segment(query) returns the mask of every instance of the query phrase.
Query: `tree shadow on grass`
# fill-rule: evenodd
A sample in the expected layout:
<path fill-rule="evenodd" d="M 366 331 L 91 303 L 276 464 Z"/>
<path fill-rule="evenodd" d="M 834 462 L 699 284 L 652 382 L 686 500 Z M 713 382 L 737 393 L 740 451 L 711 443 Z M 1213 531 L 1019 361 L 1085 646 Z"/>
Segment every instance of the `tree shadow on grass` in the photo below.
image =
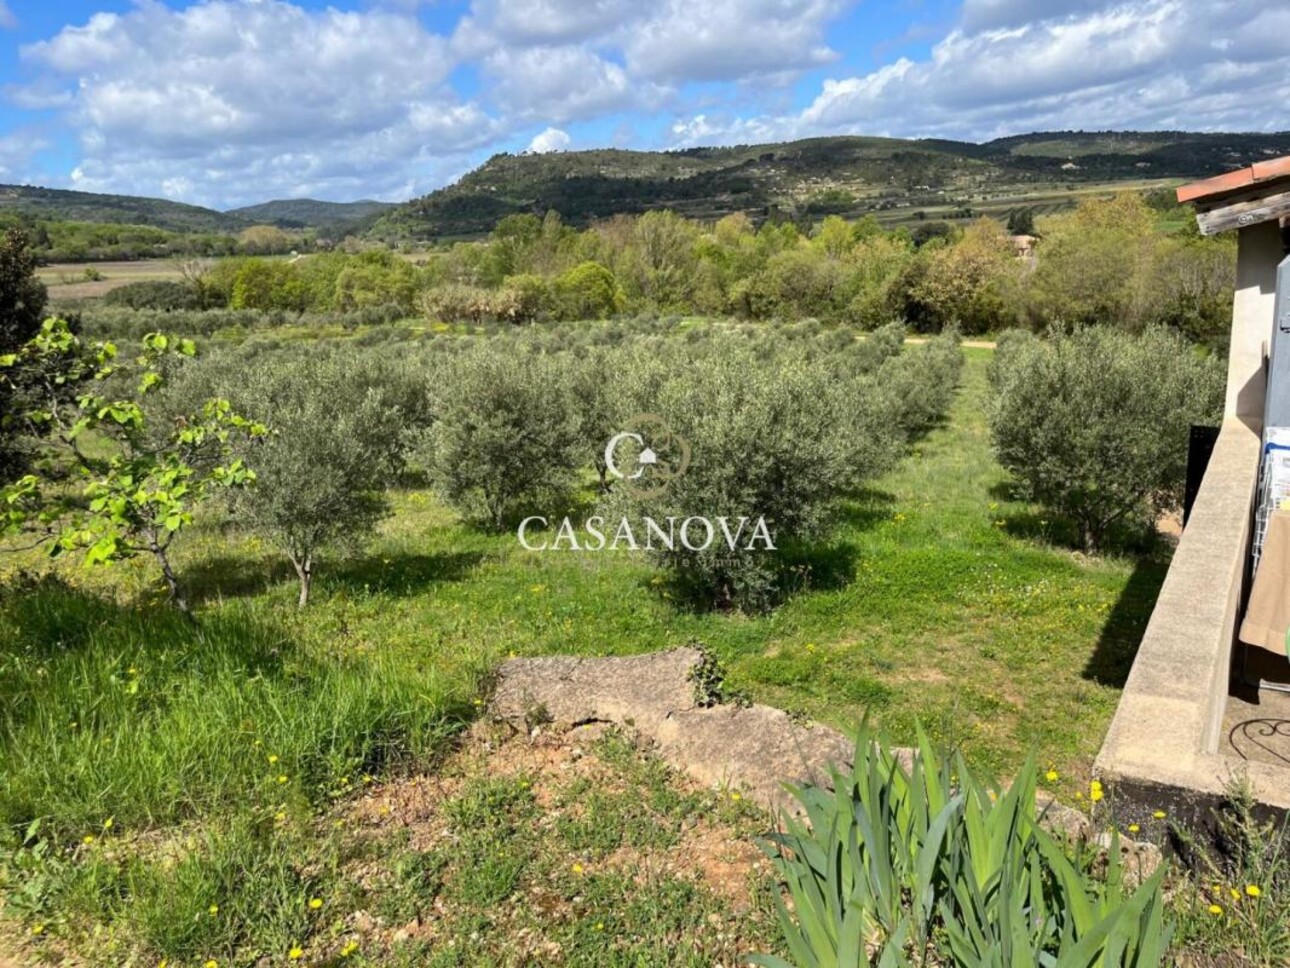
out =
<path fill-rule="evenodd" d="M 315 567 L 314 595 L 324 595 L 333 590 L 364 591 L 403 597 L 415 595 L 432 585 L 464 580 L 486 559 L 483 552 L 446 552 L 429 554 L 398 553 L 386 556 L 365 556 L 321 561 Z M 224 598 L 246 597 L 261 594 L 281 584 L 295 584 L 297 577 L 293 567 L 285 557 L 247 559 L 243 556 L 217 555 L 185 567 L 181 575 L 192 602 L 199 603 Z"/>
<path fill-rule="evenodd" d="M 1083 677 L 1099 684 L 1121 688 L 1125 683 L 1169 566 L 1167 557 L 1158 553 L 1138 557 L 1134 569 L 1119 598 L 1107 617 L 1095 648 L 1082 673 Z"/>
<path fill-rule="evenodd" d="M 874 488 L 867 487 L 858 489 L 841 502 L 837 514 L 838 527 L 862 532 L 870 530 L 882 522 L 890 519 L 898 502 L 894 494 Z"/>

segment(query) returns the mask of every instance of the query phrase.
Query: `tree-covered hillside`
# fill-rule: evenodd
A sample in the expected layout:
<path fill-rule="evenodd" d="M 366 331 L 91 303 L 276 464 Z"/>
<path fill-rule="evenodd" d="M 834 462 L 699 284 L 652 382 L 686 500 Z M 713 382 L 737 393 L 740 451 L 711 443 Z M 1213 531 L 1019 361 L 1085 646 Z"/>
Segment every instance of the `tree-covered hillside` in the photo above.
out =
<path fill-rule="evenodd" d="M 1196 134 L 1177 132 L 1050 132 L 1001 139 L 980 145 L 957 141 L 850 137 L 817 138 L 789 143 L 658 152 L 609 149 L 541 154 L 498 154 L 456 183 L 389 212 L 377 220 L 371 234 L 382 239 L 466 237 L 487 233 L 505 214 L 556 210 L 575 225 L 611 215 L 666 207 L 693 218 L 717 218 L 740 210 L 756 218 L 782 213 L 798 217 L 879 213 L 892 220 L 911 221 L 920 213 L 969 216 L 992 209 L 991 201 L 1032 197 L 1050 209 L 1071 205 L 1079 187 L 1095 183 L 1201 177 L 1290 152 L 1290 134 Z"/>

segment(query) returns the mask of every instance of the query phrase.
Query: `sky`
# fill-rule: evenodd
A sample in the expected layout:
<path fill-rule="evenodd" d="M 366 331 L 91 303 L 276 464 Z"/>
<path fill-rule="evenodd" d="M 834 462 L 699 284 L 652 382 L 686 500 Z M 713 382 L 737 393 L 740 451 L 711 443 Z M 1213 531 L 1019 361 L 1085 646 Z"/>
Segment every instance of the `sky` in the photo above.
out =
<path fill-rule="evenodd" d="M 225 209 L 275 198 L 404 200 L 453 181 L 495 153 L 609 147 L 657 149 L 768 142 L 835 133 L 981 140 L 1038 130 L 1103 129 L 1273 131 L 1290 129 L 1290 0 L 472 0 L 0 0 L 0 182 L 154 196 Z"/>

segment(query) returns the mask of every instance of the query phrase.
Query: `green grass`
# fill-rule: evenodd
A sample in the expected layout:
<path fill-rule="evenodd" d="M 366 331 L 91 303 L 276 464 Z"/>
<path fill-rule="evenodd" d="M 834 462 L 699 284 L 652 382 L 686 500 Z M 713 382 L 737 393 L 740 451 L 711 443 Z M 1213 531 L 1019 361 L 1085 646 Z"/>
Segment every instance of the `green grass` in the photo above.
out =
<path fill-rule="evenodd" d="M 48 568 L 34 553 L 0 559 L 0 810 L 7 842 L 0 873 L 10 915 L 42 930 L 41 943 L 101 952 L 104 964 L 124 963 L 123 951 L 246 964 L 299 941 L 332 951 L 342 936 L 338 921 L 309 917 L 301 903 L 314 891 L 371 905 L 343 868 L 345 847 L 318 825 L 334 803 L 350 802 L 365 777 L 436 769 L 456 729 L 474 715 L 492 669 L 509 655 L 632 654 L 700 641 L 721 658 L 733 689 L 846 729 L 867 715 L 899 744 L 913 741 L 916 721 L 978 766 L 1007 776 L 1031 750 L 1069 796 L 1084 785 L 1165 569 L 1165 559 L 1086 559 L 1060 544 L 1061 527 L 1009 496 L 1004 475 L 990 455 L 984 417 L 986 349 L 968 349 L 964 381 L 947 424 L 931 433 L 901 467 L 849 502 L 828 547 L 813 556 L 817 580 L 769 615 L 697 614 L 678 609 L 647 562 L 624 555 L 529 554 L 514 539 L 470 530 L 428 492 L 404 491 L 368 555 L 321 564 L 309 610 L 297 612 L 291 570 L 274 550 L 211 519 L 190 536 L 178 560 L 198 607 L 195 625 L 167 611 L 147 561 L 101 571 L 65 570 L 67 585 L 17 582 L 17 571 Z M 402 885 L 379 895 L 400 914 L 445 897 L 452 903 L 458 963 L 494 964 L 512 931 L 549 929 L 539 912 L 489 928 L 495 908 L 531 880 L 555 877 L 550 843 L 590 860 L 675 849 L 679 818 L 697 806 L 635 773 L 627 787 L 577 790 L 579 804 L 545 826 L 506 788 L 480 788 L 463 794 L 448 811 L 471 862 L 401 853 L 390 862 Z M 635 881 L 619 872 L 572 882 L 562 874 L 554 888 L 606 912 L 559 922 L 569 964 L 691 963 L 677 942 L 702 934 L 694 917 L 720 913 L 717 902 L 683 883 Z M 490 855 L 489 816 L 510 816 L 506 851 Z M 626 937 L 609 962 L 595 959 L 601 929 Z M 381 964 L 434 964 L 410 942 Z"/>

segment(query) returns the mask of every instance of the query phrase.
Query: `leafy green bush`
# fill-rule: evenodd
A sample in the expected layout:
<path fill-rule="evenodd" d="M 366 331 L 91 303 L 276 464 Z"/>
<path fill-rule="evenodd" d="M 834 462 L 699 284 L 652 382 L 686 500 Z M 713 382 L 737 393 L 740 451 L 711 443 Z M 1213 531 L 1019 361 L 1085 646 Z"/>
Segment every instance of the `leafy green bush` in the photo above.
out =
<path fill-rule="evenodd" d="M 1036 769 L 1029 762 L 1006 791 L 978 780 L 961 757 L 941 758 L 925 739 L 907 766 L 864 729 L 859 732 L 852 769 L 833 775 L 833 789 L 811 786 L 792 791 L 806 809 L 808 823 L 786 820 L 786 832 L 770 836 L 765 848 L 787 886 L 793 909 L 778 901 L 781 927 L 796 968 L 924 965 L 987 966 L 1056 965 L 1148 968 L 1163 963 L 1173 929 L 1164 919 L 1161 869 L 1132 892 L 1127 888 L 1118 842 L 1112 838 L 1104 877 L 1095 877 L 1039 826 L 1036 816 Z M 755 963 L 782 968 L 789 963 L 773 956 L 756 956 Z"/>
<path fill-rule="evenodd" d="M 421 438 L 415 457 L 427 470 L 432 486 L 450 505 L 500 531 L 525 511 L 544 515 L 562 506 L 571 491 L 577 466 L 578 421 L 567 390 L 566 368 L 543 354 L 509 352 L 486 344 L 472 349 L 447 362 L 429 387 L 433 423 Z"/>
<path fill-rule="evenodd" d="M 263 418 L 270 432 L 241 451 L 257 472 L 256 485 L 237 495 L 234 504 L 239 522 L 267 536 L 288 555 L 300 583 L 299 606 L 306 606 L 317 563 L 323 551 L 333 546 L 360 547 L 389 508 L 386 493 L 398 468 L 401 415 L 362 362 L 331 354 L 255 366 L 241 373 L 237 386 L 229 390 L 238 405 Z"/>
<path fill-rule="evenodd" d="M 757 347 L 728 338 L 678 352 L 638 356 L 629 378 L 632 385 L 630 396 L 637 410 L 658 414 L 691 446 L 690 468 L 659 493 L 644 494 L 619 489 L 615 502 L 639 519 L 727 518 L 733 528 L 740 518 L 747 518 L 747 528 L 733 550 L 721 534 L 702 550 L 684 547 L 681 541 L 649 551 L 652 557 L 670 570 L 684 593 L 698 604 L 759 609 L 769 606 L 783 589 L 782 559 L 775 553 L 749 541 L 756 521 L 763 517 L 777 550 L 813 540 L 829 525 L 835 499 L 870 471 L 857 463 L 869 441 L 852 432 L 852 408 L 847 394 L 855 385 L 812 363 L 801 354 L 787 351 L 764 358 Z"/>
<path fill-rule="evenodd" d="M 1018 332 L 1001 341 L 990 373 L 995 393 L 989 413 L 995 451 L 1029 498 L 1072 520 L 1087 551 L 1101 547 L 1116 528 L 1148 529 L 1160 512 L 1180 505 L 1185 475 L 1189 426 L 1217 422 L 1221 412 L 1223 377 L 1220 361 L 1200 355 L 1177 335 L 1158 328 L 1134 335 L 1106 327 L 1089 327 L 1064 335 L 1056 332 L 1043 340 Z"/>
<path fill-rule="evenodd" d="M 103 300 L 105 305 L 136 310 L 145 309 L 165 311 L 194 310 L 202 308 L 200 295 L 194 288 L 183 283 L 172 281 L 140 281 L 116 288 L 107 293 Z"/>

